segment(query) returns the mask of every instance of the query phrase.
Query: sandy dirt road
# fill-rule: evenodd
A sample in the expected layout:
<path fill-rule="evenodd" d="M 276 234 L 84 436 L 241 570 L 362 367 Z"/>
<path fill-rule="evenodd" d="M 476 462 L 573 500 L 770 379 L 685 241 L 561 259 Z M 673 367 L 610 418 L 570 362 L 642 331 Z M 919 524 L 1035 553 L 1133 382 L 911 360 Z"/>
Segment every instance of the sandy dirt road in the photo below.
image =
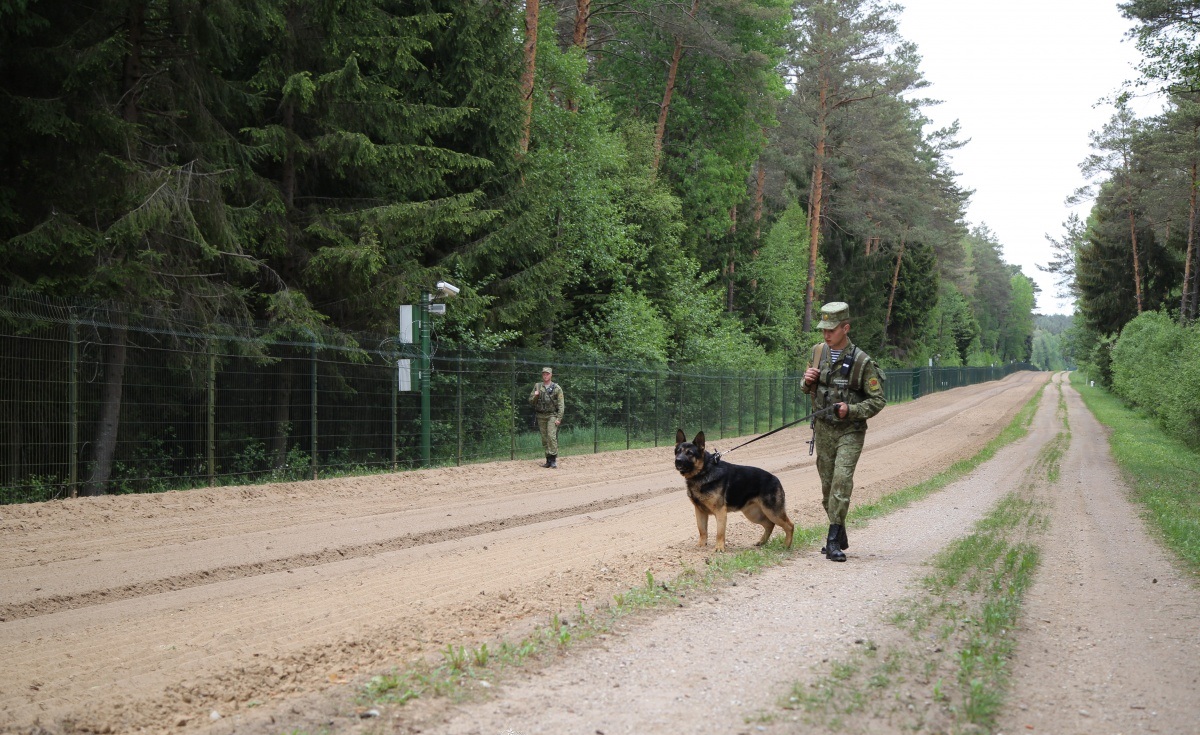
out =
<path fill-rule="evenodd" d="M 591 720 L 541 730 L 514 686 L 473 707 L 504 707 L 498 714 L 470 708 L 412 708 L 366 726 L 357 720 L 347 692 L 366 677 L 456 644 L 469 646 L 545 622 L 550 614 L 603 603 L 643 581 L 648 570 L 661 580 L 702 564 L 713 549 L 695 549 L 694 518 L 666 448 L 562 458 L 557 473 L 528 462 L 509 462 L 360 478 L 81 500 L 0 509 L 0 732 L 272 733 L 373 730 L 385 732 L 595 732 Z M 767 693 L 821 646 L 844 646 L 873 623 L 857 602 L 900 595 L 907 574 L 981 513 L 1053 428 L 1050 423 L 978 476 L 976 486 L 921 517 L 932 538 L 885 518 L 858 532 L 847 565 L 831 565 L 811 551 L 707 603 L 719 620 L 741 596 L 772 599 L 785 589 L 807 601 L 831 595 L 855 602 L 855 613 L 816 630 L 789 600 L 775 602 L 778 624 L 799 628 L 793 650 L 769 652 L 773 674 L 754 674 L 750 662 L 763 656 L 744 640 L 733 671 Z M 938 472 L 983 447 L 1047 381 L 1048 375 L 1027 373 L 890 407 L 872 421 L 854 500 L 867 502 Z M 730 461 L 761 466 L 781 476 L 792 519 L 803 526 L 824 523 L 815 471 L 799 429 L 785 431 L 739 450 Z M 586 686 L 577 696 L 552 667 L 538 677 L 568 711 L 597 700 L 601 711 L 634 711 L 629 732 L 682 732 L 673 726 L 650 727 L 652 700 L 642 710 Z M 1153 593 L 1172 592 L 1167 621 L 1196 613 L 1195 592 L 1158 553 Z M 678 662 L 679 628 L 699 605 L 638 628 L 653 645 L 632 648 L 630 662 L 656 647 Z M 702 676 L 725 679 L 730 658 L 705 658 L 708 673 L 655 679 L 678 682 L 661 696 L 682 698 Z M 730 546 L 749 546 L 759 531 L 739 516 L 730 523 Z M 737 718 L 765 703 L 725 699 L 724 716 Z M 1126 594 L 1127 577 L 1118 574 L 1108 593 Z M 1084 457 L 1079 472 L 1097 473 L 1098 457 Z M 1104 448 L 1101 429 L 1089 426 L 1089 440 Z M 1101 478 L 1121 500 L 1116 474 Z M 726 450 L 739 440 L 709 441 Z M 1044 706 L 1030 693 L 1027 708 Z"/>

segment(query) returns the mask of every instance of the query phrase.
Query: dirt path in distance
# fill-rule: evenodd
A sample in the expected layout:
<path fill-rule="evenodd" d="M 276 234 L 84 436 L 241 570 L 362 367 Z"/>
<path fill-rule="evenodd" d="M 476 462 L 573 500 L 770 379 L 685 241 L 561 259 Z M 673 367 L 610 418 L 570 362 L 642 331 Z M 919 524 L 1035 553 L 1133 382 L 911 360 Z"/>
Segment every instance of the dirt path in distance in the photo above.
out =
<path fill-rule="evenodd" d="M 358 721 L 350 694 L 366 677 L 456 644 L 471 646 L 545 622 L 550 615 L 603 603 L 643 581 L 647 570 L 661 580 L 702 564 L 713 549 L 696 550 L 694 520 L 667 447 L 561 458 L 559 472 L 538 468 L 535 462 L 504 462 L 357 478 L 0 507 L 0 732 L 135 732 L 162 733 L 399 732 L 448 724 L 451 711 L 437 706 L 396 710 L 383 721 Z M 769 650 L 760 641 L 735 638 L 745 660 L 768 657 L 780 674 L 810 663 L 812 645 L 850 645 L 872 621 L 859 607 L 864 591 L 883 583 L 878 598 L 901 594 L 903 570 L 927 558 L 950 532 L 985 510 L 997 478 L 964 495 L 954 513 L 926 512 L 923 525 L 933 527 L 937 544 L 920 535 L 888 536 L 888 518 L 875 522 L 857 534 L 849 563 L 835 566 L 811 553 L 714 597 L 704 633 L 687 632 L 694 650 L 673 660 L 709 660 L 706 676 L 715 681 L 751 681 L 736 660 L 695 658 L 726 630 L 721 623 L 726 596 L 770 597 L 785 589 L 803 598 L 779 607 L 778 624 L 797 619 L 814 628 L 796 604 L 824 598 L 831 589 L 856 610 L 790 650 Z M 998 382 L 948 391 L 888 408 L 872 421 L 854 500 L 862 504 L 923 479 L 978 451 L 1048 379 L 1046 374 L 1020 373 Z M 787 491 L 789 515 L 801 526 L 823 523 L 818 483 L 803 431 L 794 428 L 743 448 L 729 459 L 778 473 Z M 753 544 L 758 530 L 739 516 L 730 523 L 729 545 L 735 549 Z M 998 476 L 1018 471 L 1028 457 L 1012 454 Z M 647 631 L 695 611 L 687 609 L 654 620 Z M 696 680 L 688 675 L 671 696 L 687 696 Z M 740 439 L 709 439 L 710 444 L 726 450 Z M 774 583 L 771 574 L 796 574 L 795 583 Z M 519 717 L 503 727 L 528 733 Z M 492 703 L 510 702 L 507 686 Z"/>

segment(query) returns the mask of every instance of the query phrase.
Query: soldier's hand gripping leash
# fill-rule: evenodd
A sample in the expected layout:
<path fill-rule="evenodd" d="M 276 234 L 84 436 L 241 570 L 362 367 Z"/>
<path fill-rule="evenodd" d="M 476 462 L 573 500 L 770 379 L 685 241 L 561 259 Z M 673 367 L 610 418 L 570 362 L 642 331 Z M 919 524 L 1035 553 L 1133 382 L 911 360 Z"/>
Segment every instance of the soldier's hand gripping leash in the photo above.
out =
<path fill-rule="evenodd" d="M 745 442 L 733 448 L 723 452 L 719 451 L 713 452 L 714 461 L 719 462 L 723 454 L 727 454 L 735 450 L 785 429 L 805 421 L 814 420 L 818 417 L 822 416 L 835 410 L 836 405 L 831 405 L 813 412 L 801 418 L 783 425 L 773 430 Z M 812 451 L 812 443 L 810 440 L 810 455 Z"/>

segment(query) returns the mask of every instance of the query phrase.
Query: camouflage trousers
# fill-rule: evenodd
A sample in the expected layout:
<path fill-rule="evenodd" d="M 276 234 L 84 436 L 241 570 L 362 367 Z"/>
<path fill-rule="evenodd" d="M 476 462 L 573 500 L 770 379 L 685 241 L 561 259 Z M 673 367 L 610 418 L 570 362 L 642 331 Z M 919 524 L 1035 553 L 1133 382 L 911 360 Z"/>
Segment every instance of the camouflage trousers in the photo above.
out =
<path fill-rule="evenodd" d="M 555 418 L 554 414 L 546 414 L 538 413 L 536 417 L 544 449 L 547 454 L 554 455 L 558 455 L 558 441 L 557 439 L 558 427 L 554 422 Z"/>
<path fill-rule="evenodd" d="M 844 525 L 854 485 L 854 472 L 863 448 L 865 431 L 848 431 L 829 426 L 818 420 L 815 429 L 815 449 L 817 457 L 816 464 L 822 487 L 822 504 L 827 514 L 830 524 Z"/>

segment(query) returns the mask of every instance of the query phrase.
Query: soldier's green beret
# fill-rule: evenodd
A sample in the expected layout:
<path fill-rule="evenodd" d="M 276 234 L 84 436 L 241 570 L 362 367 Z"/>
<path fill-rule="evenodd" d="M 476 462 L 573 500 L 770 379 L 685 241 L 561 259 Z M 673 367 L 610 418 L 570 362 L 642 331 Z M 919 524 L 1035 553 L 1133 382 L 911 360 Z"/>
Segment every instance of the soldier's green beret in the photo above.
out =
<path fill-rule="evenodd" d="M 849 320 L 849 307 L 847 303 L 843 302 L 831 302 L 822 306 L 819 313 L 820 322 L 816 325 L 818 329 L 832 329 L 837 327 L 841 323 Z"/>

